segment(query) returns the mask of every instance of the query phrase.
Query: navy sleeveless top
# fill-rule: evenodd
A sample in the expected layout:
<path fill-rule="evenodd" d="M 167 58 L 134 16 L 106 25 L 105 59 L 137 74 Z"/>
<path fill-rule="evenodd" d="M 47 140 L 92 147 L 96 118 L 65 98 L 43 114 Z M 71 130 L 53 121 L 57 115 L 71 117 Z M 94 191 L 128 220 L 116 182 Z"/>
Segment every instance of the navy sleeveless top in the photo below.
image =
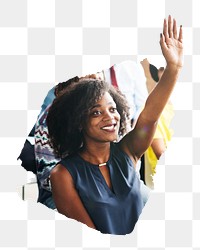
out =
<path fill-rule="evenodd" d="M 63 159 L 60 163 L 68 170 L 72 177 L 77 191 L 84 206 L 97 229 L 103 233 L 124 235 L 132 232 L 144 205 L 143 204 L 140 188 L 140 182 L 132 162 L 128 155 L 121 151 L 117 143 L 111 143 L 111 148 L 110 157 L 107 163 L 108 168 L 110 173 L 110 177 L 112 185 L 112 191 L 108 186 L 98 166 L 87 162 L 77 154 Z"/>

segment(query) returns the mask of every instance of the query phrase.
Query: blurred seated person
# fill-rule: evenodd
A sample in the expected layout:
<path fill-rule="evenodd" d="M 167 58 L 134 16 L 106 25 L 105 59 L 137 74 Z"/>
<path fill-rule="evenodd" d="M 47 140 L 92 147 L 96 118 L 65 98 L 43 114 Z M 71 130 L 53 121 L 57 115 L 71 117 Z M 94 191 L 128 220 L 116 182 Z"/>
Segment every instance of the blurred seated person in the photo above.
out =
<path fill-rule="evenodd" d="M 172 104 L 170 100 L 169 100 L 166 105 L 159 119 L 158 125 L 152 142 L 150 147 L 147 150 L 144 155 L 144 180 L 146 185 L 152 189 L 154 188 L 153 176 L 155 175 L 156 171 L 156 166 L 158 161 L 167 148 L 168 143 L 171 139 L 173 132 L 169 127 L 171 122 L 174 115 L 174 109 Z M 146 59 L 140 62 L 143 68 L 146 79 L 146 83 L 148 92 L 150 94 L 155 87 L 159 81 L 165 69 L 164 67 L 160 67 L 159 69 L 153 65 L 149 63 L 150 62 Z"/>

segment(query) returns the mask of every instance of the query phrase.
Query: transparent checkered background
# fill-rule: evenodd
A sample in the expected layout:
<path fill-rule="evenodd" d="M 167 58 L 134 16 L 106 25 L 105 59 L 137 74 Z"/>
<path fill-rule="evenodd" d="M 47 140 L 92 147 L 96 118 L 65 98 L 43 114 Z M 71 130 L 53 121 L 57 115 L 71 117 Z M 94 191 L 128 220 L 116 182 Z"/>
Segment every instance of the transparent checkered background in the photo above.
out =
<path fill-rule="evenodd" d="M 49 250 L 62 250 L 66 249 L 75 250 L 109 250 L 164 250 L 200 250 L 200 128 L 200 19 L 199 15 L 200 5 L 200 0 L 62 0 L 0 0 L 0 151 L 0 249 L 13 250 L 34 250 L 38 249 Z M 103 235 L 61 215 L 33 201 L 22 201 L 16 191 L 27 179 L 27 173 L 16 160 L 23 145 L 26 136 L 34 124 L 39 111 L 41 103 L 47 92 L 54 84 L 67 79 L 76 75 L 83 75 L 96 72 L 113 64 L 128 59 L 139 61 L 146 57 L 156 66 L 160 66 L 164 64 L 159 45 L 159 34 L 162 30 L 163 18 L 169 14 L 173 15 L 184 28 L 185 58 L 184 67 L 172 97 L 175 109 L 175 117 L 172 123 L 174 135 L 165 154 L 159 163 L 155 180 L 155 189 L 150 198 L 133 233 L 126 236 L 117 236 Z"/>

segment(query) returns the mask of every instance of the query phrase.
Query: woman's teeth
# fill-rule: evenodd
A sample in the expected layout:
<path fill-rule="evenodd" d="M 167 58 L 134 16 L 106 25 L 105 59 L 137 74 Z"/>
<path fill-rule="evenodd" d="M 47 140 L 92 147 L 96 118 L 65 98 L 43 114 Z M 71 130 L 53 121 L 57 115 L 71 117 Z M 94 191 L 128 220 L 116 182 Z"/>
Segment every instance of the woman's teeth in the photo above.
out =
<path fill-rule="evenodd" d="M 113 125 L 102 127 L 103 130 L 113 130 L 115 126 L 114 123 Z"/>

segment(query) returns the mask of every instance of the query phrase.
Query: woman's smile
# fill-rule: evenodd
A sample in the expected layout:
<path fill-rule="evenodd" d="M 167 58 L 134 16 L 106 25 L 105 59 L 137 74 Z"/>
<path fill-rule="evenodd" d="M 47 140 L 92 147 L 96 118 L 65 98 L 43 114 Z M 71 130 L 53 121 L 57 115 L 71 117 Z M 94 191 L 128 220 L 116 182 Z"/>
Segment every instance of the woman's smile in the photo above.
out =
<path fill-rule="evenodd" d="M 110 123 L 112 124 L 108 124 L 100 128 L 106 132 L 115 132 L 116 131 L 116 127 L 117 123 Z"/>

